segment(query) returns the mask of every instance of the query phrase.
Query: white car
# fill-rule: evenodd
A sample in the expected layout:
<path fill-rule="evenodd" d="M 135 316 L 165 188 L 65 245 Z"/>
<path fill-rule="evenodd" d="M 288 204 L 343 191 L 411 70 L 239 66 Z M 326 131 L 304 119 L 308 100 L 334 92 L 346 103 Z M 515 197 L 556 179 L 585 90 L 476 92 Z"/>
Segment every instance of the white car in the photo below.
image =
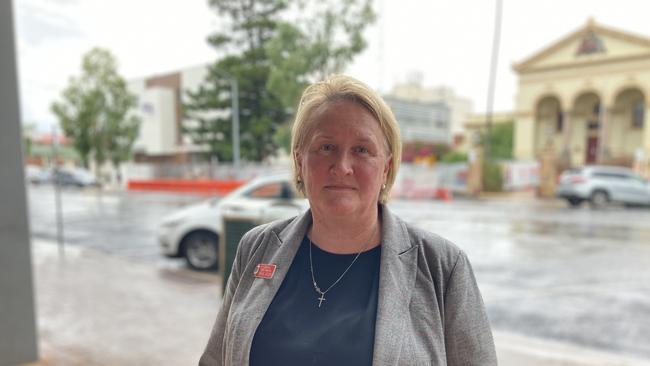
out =
<path fill-rule="evenodd" d="M 191 268 L 201 270 L 217 269 L 219 260 L 219 247 L 223 232 L 223 215 L 241 217 L 246 218 L 260 224 L 279 219 L 295 216 L 308 207 L 308 201 L 295 191 L 289 174 L 283 174 L 254 179 L 223 198 L 214 198 L 182 209 L 163 218 L 159 230 L 158 238 L 164 255 L 171 257 L 184 257 Z"/>
<path fill-rule="evenodd" d="M 26 181 L 33 184 L 41 184 L 50 182 L 52 178 L 51 170 L 44 169 L 38 166 L 32 165 L 27 165 L 25 168 L 25 173 Z"/>
<path fill-rule="evenodd" d="M 650 205 L 650 182 L 637 174 L 629 168 L 608 166 L 600 166 L 595 165 L 566 170 L 560 175 L 557 191 L 557 196 L 566 199 L 571 206 L 578 207 L 583 201 L 587 201 L 595 208 L 601 207 L 611 202 L 622 203 L 626 205 Z"/>

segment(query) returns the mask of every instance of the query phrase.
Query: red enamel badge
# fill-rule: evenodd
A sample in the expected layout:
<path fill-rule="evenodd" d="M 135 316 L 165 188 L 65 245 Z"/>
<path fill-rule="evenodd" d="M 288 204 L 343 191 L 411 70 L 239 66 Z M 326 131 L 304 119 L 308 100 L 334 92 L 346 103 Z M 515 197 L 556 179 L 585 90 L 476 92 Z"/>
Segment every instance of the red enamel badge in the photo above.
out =
<path fill-rule="evenodd" d="M 255 269 L 253 273 L 254 277 L 259 278 L 267 279 L 271 279 L 273 276 L 277 266 L 274 264 L 258 264 Z"/>

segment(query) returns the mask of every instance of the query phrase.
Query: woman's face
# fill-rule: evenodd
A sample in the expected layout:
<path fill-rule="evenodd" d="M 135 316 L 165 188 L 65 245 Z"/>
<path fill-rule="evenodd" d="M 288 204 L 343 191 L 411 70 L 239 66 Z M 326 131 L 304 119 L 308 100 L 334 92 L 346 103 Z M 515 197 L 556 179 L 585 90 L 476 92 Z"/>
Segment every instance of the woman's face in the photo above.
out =
<path fill-rule="evenodd" d="M 351 101 L 338 101 L 328 103 L 318 109 L 313 117 L 313 130 L 306 140 L 305 144 L 296 157 L 301 178 L 304 183 L 306 194 L 313 211 L 325 214 L 339 216 L 364 213 L 375 209 L 381 187 L 385 182 L 392 161 L 388 154 L 384 136 L 378 122 L 369 111 L 359 104 Z"/>

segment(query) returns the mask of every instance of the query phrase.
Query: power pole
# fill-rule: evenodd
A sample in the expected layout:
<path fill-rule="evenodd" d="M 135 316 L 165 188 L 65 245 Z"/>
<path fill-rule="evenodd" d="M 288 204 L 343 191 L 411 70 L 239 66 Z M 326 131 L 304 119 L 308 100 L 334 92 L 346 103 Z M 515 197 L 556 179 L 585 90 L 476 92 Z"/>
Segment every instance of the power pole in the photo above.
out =
<path fill-rule="evenodd" d="M 491 134 L 492 126 L 494 97 L 496 82 L 496 76 L 498 61 L 502 16 L 502 0 L 496 0 L 495 18 L 494 25 L 494 29 L 490 67 L 486 112 L 486 119 L 487 131 L 484 151 L 485 161 L 489 160 L 491 145 Z"/>

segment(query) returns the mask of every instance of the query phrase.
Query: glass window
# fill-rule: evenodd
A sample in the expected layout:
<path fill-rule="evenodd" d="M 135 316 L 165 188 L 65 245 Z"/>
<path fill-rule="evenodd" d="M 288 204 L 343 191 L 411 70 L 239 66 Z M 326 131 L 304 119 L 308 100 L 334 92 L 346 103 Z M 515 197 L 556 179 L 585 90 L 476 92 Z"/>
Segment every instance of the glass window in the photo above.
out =
<path fill-rule="evenodd" d="M 629 180 L 632 178 L 629 175 L 625 174 L 618 174 L 614 173 L 613 175 L 612 173 L 612 177 L 622 180 Z"/>
<path fill-rule="evenodd" d="M 283 184 L 279 182 L 275 182 L 258 187 L 250 191 L 246 196 L 253 198 L 282 198 L 282 190 Z"/>
<path fill-rule="evenodd" d="M 601 107 L 600 103 L 598 102 L 594 105 L 593 109 L 593 113 L 595 116 L 599 116 L 600 115 Z"/>
<path fill-rule="evenodd" d="M 630 177 L 629 176 L 623 173 L 607 172 L 595 172 L 591 175 L 594 177 L 606 178 L 623 179 L 627 179 Z"/>
<path fill-rule="evenodd" d="M 639 175 L 636 175 L 636 174 L 632 176 L 632 180 L 633 179 L 638 182 L 642 184 L 646 184 L 649 182 L 646 179 Z"/>
<path fill-rule="evenodd" d="M 599 172 L 595 172 L 591 175 L 594 177 L 605 178 L 610 178 L 610 174 L 609 173 Z"/>

